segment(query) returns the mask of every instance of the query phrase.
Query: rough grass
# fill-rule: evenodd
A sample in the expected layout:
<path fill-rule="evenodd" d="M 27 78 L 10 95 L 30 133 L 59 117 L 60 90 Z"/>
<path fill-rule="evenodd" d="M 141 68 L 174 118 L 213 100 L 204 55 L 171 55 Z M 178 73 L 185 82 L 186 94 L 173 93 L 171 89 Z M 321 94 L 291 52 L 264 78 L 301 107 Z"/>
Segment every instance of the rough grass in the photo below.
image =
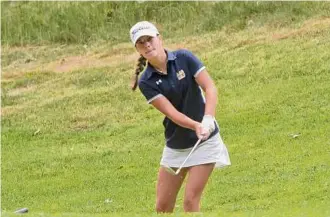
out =
<path fill-rule="evenodd" d="M 243 2 L 163 2 L 156 1 L 136 2 L 46 2 L 39 1 L 35 2 L 1 1 L 1 31 L 2 35 L 1 40 L 2 44 L 17 45 L 63 43 L 68 44 L 88 44 L 98 41 L 110 42 L 114 44 L 127 41 L 128 34 L 127 30 L 138 20 L 149 20 L 155 23 L 166 38 L 193 35 L 197 36 L 212 31 L 224 30 L 228 32 L 235 32 L 251 26 L 260 27 L 266 24 L 277 28 L 298 26 L 302 20 L 317 16 L 330 16 L 330 4 L 326 2 L 255 2 L 251 1 Z"/>

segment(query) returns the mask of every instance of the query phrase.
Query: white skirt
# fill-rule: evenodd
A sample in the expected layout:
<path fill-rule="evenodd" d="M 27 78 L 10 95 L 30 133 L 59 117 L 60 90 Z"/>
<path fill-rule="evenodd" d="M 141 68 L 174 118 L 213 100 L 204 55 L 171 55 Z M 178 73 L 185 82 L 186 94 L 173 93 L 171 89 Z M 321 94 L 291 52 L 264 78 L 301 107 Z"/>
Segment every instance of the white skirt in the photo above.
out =
<path fill-rule="evenodd" d="M 229 154 L 226 147 L 221 138 L 219 133 L 209 139 L 199 144 L 186 162 L 183 167 L 189 167 L 204 164 L 211 163 L 215 163 L 215 168 L 220 168 L 226 166 L 231 165 Z M 160 164 L 161 166 L 177 168 L 180 167 L 188 155 L 192 148 L 182 149 L 173 149 L 165 146 Z"/>

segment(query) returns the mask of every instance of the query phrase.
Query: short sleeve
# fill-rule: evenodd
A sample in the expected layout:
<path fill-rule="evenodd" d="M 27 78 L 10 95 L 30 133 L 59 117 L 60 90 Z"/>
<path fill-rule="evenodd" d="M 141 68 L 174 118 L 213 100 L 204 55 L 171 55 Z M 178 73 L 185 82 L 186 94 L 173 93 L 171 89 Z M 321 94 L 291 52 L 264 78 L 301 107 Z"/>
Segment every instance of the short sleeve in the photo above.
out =
<path fill-rule="evenodd" d="M 159 91 L 157 87 L 153 87 L 153 86 L 149 84 L 144 81 L 139 81 L 139 88 L 142 93 L 145 97 L 148 103 L 150 103 L 154 100 L 162 95 Z"/>
<path fill-rule="evenodd" d="M 190 51 L 188 50 L 184 50 L 184 55 L 188 63 L 188 67 L 190 71 L 194 77 L 197 77 L 198 74 L 205 69 L 205 67 L 203 63 Z"/>

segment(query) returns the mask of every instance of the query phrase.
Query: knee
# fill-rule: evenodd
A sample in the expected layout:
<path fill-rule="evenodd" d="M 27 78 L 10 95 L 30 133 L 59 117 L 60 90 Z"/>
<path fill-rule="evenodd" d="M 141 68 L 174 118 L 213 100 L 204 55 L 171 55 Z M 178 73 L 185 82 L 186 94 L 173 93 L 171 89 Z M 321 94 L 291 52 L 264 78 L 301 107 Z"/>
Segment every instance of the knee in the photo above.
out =
<path fill-rule="evenodd" d="M 200 200 L 198 196 L 197 195 L 189 194 L 190 195 L 186 195 L 184 199 L 184 205 L 183 203 L 185 211 L 191 212 L 195 211 L 199 211 L 199 202 Z"/>
<path fill-rule="evenodd" d="M 156 212 L 159 213 L 168 213 L 173 212 L 173 210 L 174 206 L 170 203 L 164 200 L 157 200 L 156 205 Z"/>

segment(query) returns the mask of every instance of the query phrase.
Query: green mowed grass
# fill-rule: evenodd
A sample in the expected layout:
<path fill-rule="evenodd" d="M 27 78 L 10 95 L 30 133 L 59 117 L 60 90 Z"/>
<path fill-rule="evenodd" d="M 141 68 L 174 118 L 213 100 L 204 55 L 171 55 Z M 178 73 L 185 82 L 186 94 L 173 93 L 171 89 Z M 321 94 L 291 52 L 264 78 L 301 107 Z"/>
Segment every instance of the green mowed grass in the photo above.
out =
<path fill-rule="evenodd" d="M 10 216 L 13 211 L 21 207 L 29 207 L 30 213 L 26 216 L 154 216 L 155 188 L 159 162 L 164 144 L 161 114 L 150 106 L 139 92 L 131 92 L 128 87 L 133 65 L 123 64 L 118 67 L 107 67 L 74 71 L 69 73 L 37 72 L 26 73 L 2 83 L 2 188 L 1 197 L 3 214 Z M 203 214 L 182 214 L 182 196 L 184 189 L 179 193 L 175 216 L 330 216 L 329 190 L 330 164 L 330 30 L 322 27 L 319 31 L 290 37 L 282 40 L 273 40 L 248 43 L 235 47 L 217 40 L 211 41 L 213 47 L 196 50 L 215 81 L 219 91 L 219 97 L 216 117 L 220 125 L 222 136 L 229 150 L 232 166 L 214 172 L 205 191 L 202 203 Z M 243 38 L 250 33 L 243 31 L 239 33 Z"/>

